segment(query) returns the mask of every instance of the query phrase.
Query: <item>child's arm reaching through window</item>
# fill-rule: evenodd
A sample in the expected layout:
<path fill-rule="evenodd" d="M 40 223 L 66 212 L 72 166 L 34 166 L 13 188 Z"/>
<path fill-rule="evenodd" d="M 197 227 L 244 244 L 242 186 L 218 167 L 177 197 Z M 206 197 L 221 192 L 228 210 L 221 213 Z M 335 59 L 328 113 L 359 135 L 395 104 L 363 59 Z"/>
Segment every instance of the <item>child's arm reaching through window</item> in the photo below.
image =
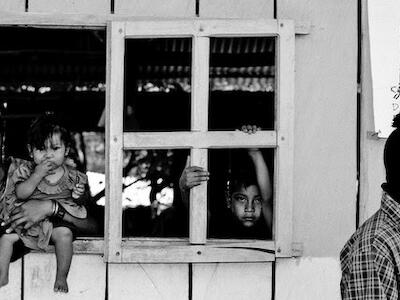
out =
<path fill-rule="evenodd" d="M 186 209 L 189 209 L 189 193 L 190 189 L 203 183 L 204 182 L 208 181 L 210 175 L 208 171 L 200 167 L 196 166 L 189 166 L 190 157 L 188 156 L 186 166 L 181 175 L 179 181 L 179 187 L 181 192 L 182 198 L 183 203 Z"/>
<path fill-rule="evenodd" d="M 270 232 L 272 231 L 272 222 L 273 216 L 272 212 L 273 208 L 271 198 L 272 200 L 272 186 L 270 177 L 269 170 L 261 152 L 259 149 L 249 149 L 248 153 L 254 165 L 257 181 L 263 201 L 262 204 L 262 209 L 263 215 L 267 225 Z"/>
<path fill-rule="evenodd" d="M 272 185 L 269 170 L 267 165 L 260 150 L 258 149 L 249 149 L 248 153 L 254 165 L 256 174 L 257 181 L 263 201 L 263 205 L 262 209 L 264 218 L 270 232 L 272 231 L 273 209 L 272 200 Z M 255 125 L 244 125 L 240 128 L 244 133 L 253 134 L 257 132 L 260 128 Z"/>

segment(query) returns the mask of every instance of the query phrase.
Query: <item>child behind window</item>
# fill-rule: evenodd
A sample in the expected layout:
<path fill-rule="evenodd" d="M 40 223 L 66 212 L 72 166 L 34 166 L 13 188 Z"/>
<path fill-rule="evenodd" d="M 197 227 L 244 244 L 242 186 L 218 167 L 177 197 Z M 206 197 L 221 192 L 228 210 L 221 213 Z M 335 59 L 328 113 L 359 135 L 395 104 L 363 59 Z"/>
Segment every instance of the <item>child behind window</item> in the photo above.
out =
<path fill-rule="evenodd" d="M 214 235 L 218 237 L 233 238 L 254 238 L 263 239 L 271 237 L 272 214 L 271 203 L 271 186 L 268 171 L 262 155 L 261 151 L 257 149 L 246 150 L 247 154 L 240 150 L 235 156 L 233 163 L 240 161 L 247 161 L 244 155 L 249 156 L 251 161 L 246 164 L 239 164 L 232 167 L 227 179 L 225 194 L 226 206 L 229 212 L 220 216 L 219 218 L 213 220 L 216 227 L 216 231 Z"/>
<path fill-rule="evenodd" d="M 63 217 L 66 212 L 77 218 L 83 219 L 87 217 L 87 212 L 83 205 L 87 176 L 66 163 L 71 143 L 71 137 L 68 131 L 57 123 L 53 116 L 43 116 L 33 122 L 28 133 L 28 141 L 27 145 L 32 161 L 14 160 L 10 166 L 5 191 L 0 200 L 0 217 L 4 220 L 8 219 L 13 208 L 29 200 L 51 200 L 53 204 L 53 215 L 26 230 L 22 227 L 15 228 L 15 233 L 8 230 L 0 238 L 0 287 L 8 284 L 8 277 L 9 265 L 13 250 L 13 244 L 20 239 L 27 248 L 44 251 L 48 249 L 49 241 L 54 242 L 57 261 L 57 270 L 54 291 L 68 293 L 67 277 L 72 259 L 72 244 L 75 227 L 70 223 L 63 221 Z"/>
<path fill-rule="evenodd" d="M 272 185 L 268 167 L 264 159 L 262 152 L 258 149 L 248 149 L 245 151 L 234 151 L 239 154 L 232 159 L 232 171 L 228 177 L 225 193 L 226 207 L 217 214 L 209 212 L 210 226 L 210 236 L 220 238 L 271 238 L 272 234 Z M 199 166 L 187 166 L 182 173 L 180 179 L 179 184 L 181 191 L 183 203 L 187 209 L 189 206 L 189 190 L 195 186 L 199 185 L 209 180 L 210 173 Z M 243 132 L 249 134 L 254 134 L 260 129 L 256 126 L 247 125 L 242 127 Z M 211 201 L 221 201 L 216 198 Z M 242 163 L 249 160 L 250 162 Z"/>

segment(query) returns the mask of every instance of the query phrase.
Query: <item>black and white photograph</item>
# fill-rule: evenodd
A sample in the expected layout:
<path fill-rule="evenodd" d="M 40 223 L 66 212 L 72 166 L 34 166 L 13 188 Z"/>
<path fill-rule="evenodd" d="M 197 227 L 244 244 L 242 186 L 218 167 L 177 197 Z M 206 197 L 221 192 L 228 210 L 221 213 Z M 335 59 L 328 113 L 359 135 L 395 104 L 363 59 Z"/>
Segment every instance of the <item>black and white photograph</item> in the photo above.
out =
<path fill-rule="evenodd" d="M 90 300 L 321 300 L 399 299 L 400 295 L 400 89 L 400 2 L 396 0 L 297 0 L 0 0 L 0 299 L 9 300 L 85 299 Z"/>

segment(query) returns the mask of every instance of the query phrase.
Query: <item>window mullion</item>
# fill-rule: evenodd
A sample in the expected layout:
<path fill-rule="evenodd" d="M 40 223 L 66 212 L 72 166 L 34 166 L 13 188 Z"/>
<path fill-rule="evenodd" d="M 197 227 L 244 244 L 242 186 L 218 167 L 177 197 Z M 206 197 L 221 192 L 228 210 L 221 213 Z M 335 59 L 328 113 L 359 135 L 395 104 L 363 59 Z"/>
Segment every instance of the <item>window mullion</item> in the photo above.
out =
<path fill-rule="evenodd" d="M 202 184 L 192 188 L 190 192 L 190 208 L 189 212 L 190 216 L 189 229 L 189 239 L 191 244 L 206 244 L 207 230 L 207 184 Z M 207 149 L 191 149 L 191 165 L 199 166 L 207 169 L 208 151 Z"/>
<path fill-rule="evenodd" d="M 191 130 L 198 132 L 206 132 L 208 129 L 208 103 L 209 81 L 209 49 L 210 41 L 208 37 L 204 37 L 194 36 L 193 40 L 192 59 L 192 90 L 191 113 Z M 203 184 L 192 189 L 190 193 L 189 230 L 189 239 L 191 244 L 205 244 L 207 235 L 207 185 Z M 191 165 L 196 165 L 207 169 L 207 149 L 197 149 L 191 149 Z"/>

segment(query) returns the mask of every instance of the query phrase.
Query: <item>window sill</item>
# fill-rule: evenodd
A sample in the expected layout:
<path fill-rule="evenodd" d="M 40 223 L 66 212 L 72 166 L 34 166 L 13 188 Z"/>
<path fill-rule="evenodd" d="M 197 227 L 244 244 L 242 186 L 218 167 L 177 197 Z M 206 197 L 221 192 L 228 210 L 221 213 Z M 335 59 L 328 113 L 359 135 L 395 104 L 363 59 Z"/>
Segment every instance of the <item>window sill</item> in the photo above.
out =
<path fill-rule="evenodd" d="M 275 261 L 275 241 L 226 239 L 208 239 L 206 245 L 190 245 L 187 238 L 127 238 L 122 241 L 121 263 L 201 263 L 224 262 L 262 262 Z M 104 240 L 97 238 L 80 238 L 73 242 L 74 254 L 89 254 L 104 255 Z M 54 247 L 51 247 L 49 252 L 54 252 Z"/>

